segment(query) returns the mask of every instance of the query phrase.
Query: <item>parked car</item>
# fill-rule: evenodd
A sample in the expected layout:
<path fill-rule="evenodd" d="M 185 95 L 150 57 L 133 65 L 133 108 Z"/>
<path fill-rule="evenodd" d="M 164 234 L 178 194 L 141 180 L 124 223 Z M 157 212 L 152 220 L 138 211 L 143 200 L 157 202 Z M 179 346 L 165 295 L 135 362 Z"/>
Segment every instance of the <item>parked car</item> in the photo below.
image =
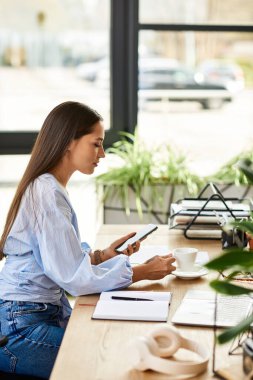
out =
<path fill-rule="evenodd" d="M 205 81 L 203 76 L 200 72 L 195 72 L 184 66 L 179 64 L 175 64 L 164 67 L 140 67 L 139 74 L 139 96 L 141 101 L 157 101 L 161 100 L 178 101 L 192 101 L 200 103 L 204 109 L 213 109 L 220 108 L 223 104 L 232 100 L 232 95 L 225 86 L 219 84 L 209 83 Z"/>
<path fill-rule="evenodd" d="M 97 76 L 100 71 L 105 69 L 109 71 L 109 58 L 105 57 L 101 59 L 96 61 L 83 63 L 77 66 L 77 76 L 82 79 L 92 82 L 96 80 Z"/>
<path fill-rule="evenodd" d="M 236 93 L 244 89 L 245 85 L 244 75 L 243 71 L 240 66 L 234 63 L 224 61 L 216 60 L 210 60 L 202 62 L 198 69 L 203 75 L 205 81 L 209 83 L 215 84 L 219 84 L 225 86 L 231 93 Z"/>
<path fill-rule="evenodd" d="M 192 101 L 200 103 L 204 109 L 216 109 L 221 107 L 224 103 L 232 100 L 232 95 L 225 85 L 205 82 L 203 73 L 199 72 L 195 72 L 189 68 L 184 66 L 174 59 L 160 58 L 144 58 L 139 60 L 139 103 L 143 104 L 149 101 L 159 101 L 163 100 L 174 101 Z M 78 72 L 79 77 L 86 80 L 93 81 L 95 85 L 101 88 L 109 89 L 109 59 L 105 58 L 94 63 L 79 65 Z"/>

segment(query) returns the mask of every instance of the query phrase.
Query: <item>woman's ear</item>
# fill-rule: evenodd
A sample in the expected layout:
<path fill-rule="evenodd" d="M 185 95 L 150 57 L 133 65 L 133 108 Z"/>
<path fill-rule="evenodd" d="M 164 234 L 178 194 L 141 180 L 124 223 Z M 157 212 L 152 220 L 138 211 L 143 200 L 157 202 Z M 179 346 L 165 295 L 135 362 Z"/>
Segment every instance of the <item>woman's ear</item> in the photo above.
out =
<path fill-rule="evenodd" d="M 68 146 L 66 150 L 66 152 L 71 152 L 75 146 L 77 141 L 78 140 L 72 140 Z"/>

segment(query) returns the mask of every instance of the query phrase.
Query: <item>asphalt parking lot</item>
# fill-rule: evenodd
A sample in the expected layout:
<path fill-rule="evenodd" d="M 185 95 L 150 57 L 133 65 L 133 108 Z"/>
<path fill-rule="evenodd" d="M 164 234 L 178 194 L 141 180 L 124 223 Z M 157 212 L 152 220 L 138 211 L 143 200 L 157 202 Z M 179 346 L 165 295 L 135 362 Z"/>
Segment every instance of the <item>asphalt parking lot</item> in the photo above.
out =
<path fill-rule="evenodd" d="M 203 110 L 198 103 L 193 103 L 187 102 L 177 103 L 173 102 L 151 103 L 139 112 L 139 118 L 138 122 L 140 130 L 140 134 L 144 137 L 147 144 L 159 144 L 167 142 L 177 150 L 185 153 L 189 159 L 189 164 L 193 170 L 202 175 L 210 174 L 217 170 L 225 163 L 233 157 L 238 154 L 253 147 L 253 90 L 245 90 L 236 96 L 232 102 L 224 105 L 221 109 L 213 110 Z"/>

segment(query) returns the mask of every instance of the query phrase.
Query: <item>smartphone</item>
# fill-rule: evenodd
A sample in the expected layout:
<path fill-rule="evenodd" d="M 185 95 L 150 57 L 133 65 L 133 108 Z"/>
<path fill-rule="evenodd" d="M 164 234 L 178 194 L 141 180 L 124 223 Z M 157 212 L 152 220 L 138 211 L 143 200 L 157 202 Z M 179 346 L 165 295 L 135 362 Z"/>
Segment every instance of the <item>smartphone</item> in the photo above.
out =
<path fill-rule="evenodd" d="M 144 239 L 147 236 L 158 228 L 159 227 L 154 224 L 149 224 L 146 226 L 138 232 L 132 237 L 127 240 L 123 243 L 116 247 L 115 250 L 116 252 L 120 253 L 126 249 L 128 249 L 127 248 L 129 244 L 131 245 L 135 243 L 136 241 L 140 240 L 140 241 Z"/>

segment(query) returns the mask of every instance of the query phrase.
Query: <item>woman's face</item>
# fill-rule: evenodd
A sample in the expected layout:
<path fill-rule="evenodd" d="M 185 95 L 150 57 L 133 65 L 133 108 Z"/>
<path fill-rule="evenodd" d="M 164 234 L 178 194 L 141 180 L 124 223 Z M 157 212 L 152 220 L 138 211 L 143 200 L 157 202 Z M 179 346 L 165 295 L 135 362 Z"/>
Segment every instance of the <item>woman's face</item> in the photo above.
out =
<path fill-rule="evenodd" d="M 68 155 L 70 167 L 73 172 L 77 170 L 84 174 L 92 174 L 95 168 L 98 164 L 100 159 L 105 157 L 105 153 L 103 147 L 104 134 L 104 130 L 103 126 L 101 122 L 96 122 L 98 123 L 94 124 L 93 132 L 78 139 L 72 141 L 68 149 Z"/>

